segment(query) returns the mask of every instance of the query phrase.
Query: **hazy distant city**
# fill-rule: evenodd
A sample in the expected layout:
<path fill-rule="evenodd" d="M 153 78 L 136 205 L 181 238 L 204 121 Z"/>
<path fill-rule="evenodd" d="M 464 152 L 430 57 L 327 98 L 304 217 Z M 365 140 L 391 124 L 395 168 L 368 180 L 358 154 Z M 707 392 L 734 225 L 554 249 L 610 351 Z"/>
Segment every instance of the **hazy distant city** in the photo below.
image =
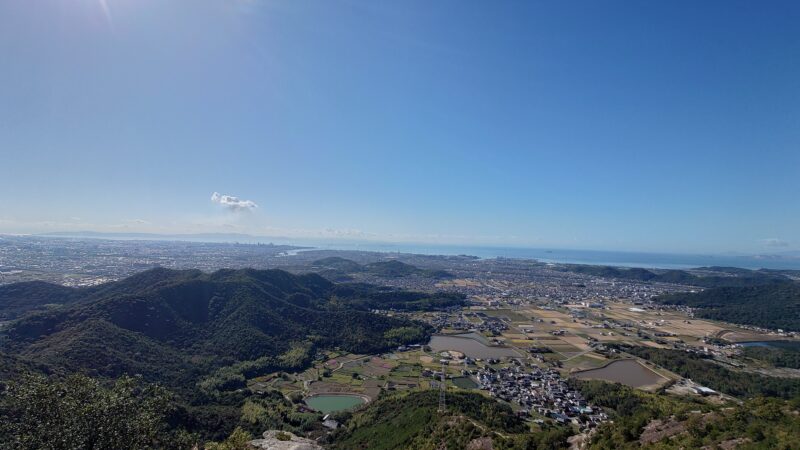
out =
<path fill-rule="evenodd" d="M 669 284 L 599 280 L 595 277 L 555 269 L 563 265 L 524 259 L 496 258 L 483 259 L 469 256 L 450 256 L 339 250 L 318 250 L 307 247 L 265 244 L 209 243 L 200 242 L 87 239 L 22 236 L 1 236 L 0 241 L 0 284 L 37 280 L 47 281 L 73 287 L 90 286 L 121 279 L 147 269 L 158 267 L 212 271 L 229 268 L 282 269 L 298 273 L 319 270 L 313 262 L 331 256 L 343 257 L 363 264 L 390 259 L 395 259 L 426 269 L 440 269 L 452 273 L 455 277 L 482 280 L 479 285 L 448 285 L 446 289 L 472 295 L 499 296 L 529 300 L 546 299 L 557 301 L 578 301 L 607 298 L 629 298 L 639 300 L 667 292 L 689 288 Z M 388 285 L 406 289 L 430 291 L 442 288 L 441 281 L 424 276 L 382 277 L 366 273 L 355 273 L 351 281 Z"/>

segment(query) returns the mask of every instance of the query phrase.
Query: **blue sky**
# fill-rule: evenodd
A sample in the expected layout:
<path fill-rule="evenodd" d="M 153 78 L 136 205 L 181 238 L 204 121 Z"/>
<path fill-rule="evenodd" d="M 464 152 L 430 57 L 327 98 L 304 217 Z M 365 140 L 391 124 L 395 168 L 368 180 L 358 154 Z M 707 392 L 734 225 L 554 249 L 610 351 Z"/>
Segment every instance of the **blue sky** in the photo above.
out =
<path fill-rule="evenodd" d="M 76 230 L 170 232 L 245 232 L 250 234 L 417 242 L 687 252 L 780 252 L 800 248 L 800 2 L 672 1 L 504 2 L 187 0 L 41 0 L 0 2 L 0 210 L 0 232 L 17 233 Z M 211 199 L 214 192 L 253 202 L 259 207 L 240 207 Z"/>

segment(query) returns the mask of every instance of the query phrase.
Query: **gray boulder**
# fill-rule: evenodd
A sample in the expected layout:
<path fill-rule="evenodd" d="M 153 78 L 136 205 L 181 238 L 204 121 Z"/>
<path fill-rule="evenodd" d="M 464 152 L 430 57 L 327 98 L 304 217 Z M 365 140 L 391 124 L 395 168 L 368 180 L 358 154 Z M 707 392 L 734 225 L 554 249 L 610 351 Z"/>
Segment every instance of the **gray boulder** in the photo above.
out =
<path fill-rule="evenodd" d="M 319 446 L 315 441 L 297 436 L 289 432 L 274 430 L 263 432 L 263 438 L 254 440 L 249 442 L 250 446 L 256 449 L 271 450 L 323 450 L 323 447 Z"/>

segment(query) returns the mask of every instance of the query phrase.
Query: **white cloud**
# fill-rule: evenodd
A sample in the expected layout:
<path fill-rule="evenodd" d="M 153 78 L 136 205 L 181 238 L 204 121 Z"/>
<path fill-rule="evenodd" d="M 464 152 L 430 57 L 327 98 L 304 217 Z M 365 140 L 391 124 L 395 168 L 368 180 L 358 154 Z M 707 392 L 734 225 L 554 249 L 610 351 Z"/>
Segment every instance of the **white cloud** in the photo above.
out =
<path fill-rule="evenodd" d="M 122 222 L 125 226 L 130 225 L 149 225 L 152 223 L 148 221 L 143 219 L 135 218 L 136 219 L 131 219 L 123 220 Z"/>
<path fill-rule="evenodd" d="M 327 228 L 319 232 L 319 235 L 327 237 L 359 238 L 370 238 L 377 236 L 373 233 L 370 233 L 355 229 L 339 229 Z"/>
<path fill-rule="evenodd" d="M 248 211 L 258 208 L 257 204 L 250 200 L 243 200 L 234 196 L 224 195 L 217 192 L 214 192 L 211 197 L 211 201 L 223 206 L 228 209 L 235 212 Z"/>
<path fill-rule="evenodd" d="M 786 241 L 778 238 L 768 238 L 766 239 L 762 239 L 761 242 L 764 245 L 770 247 L 788 247 L 790 243 Z"/>

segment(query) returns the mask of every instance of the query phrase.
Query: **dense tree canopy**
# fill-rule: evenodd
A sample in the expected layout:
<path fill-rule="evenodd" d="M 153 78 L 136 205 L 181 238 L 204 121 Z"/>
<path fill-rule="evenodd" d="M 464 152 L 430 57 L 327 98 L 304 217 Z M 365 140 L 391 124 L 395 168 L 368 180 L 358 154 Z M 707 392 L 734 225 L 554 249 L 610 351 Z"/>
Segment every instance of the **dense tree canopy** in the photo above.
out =
<path fill-rule="evenodd" d="M 432 390 L 406 393 L 391 394 L 367 405 L 355 413 L 346 415 L 345 426 L 333 435 L 332 449 L 368 448 L 372 450 L 428 449 L 443 448 L 457 449 L 466 448 L 472 442 L 482 438 L 488 438 L 494 449 L 510 449 L 567 448 L 566 438 L 573 432 L 567 427 L 550 427 L 532 434 L 526 422 L 515 415 L 509 406 L 488 397 L 474 393 L 448 393 L 446 414 L 437 413 L 438 391 Z"/>
<path fill-rule="evenodd" d="M 27 375 L 9 384 L 0 397 L 0 440 L 8 450 L 86 450 L 171 448 L 180 443 L 180 438 L 169 431 L 166 426 L 166 416 L 170 413 L 172 405 L 169 393 L 158 386 L 146 384 L 140 379 L 122 376 L 107 388 L 98 381 L 82 375 L 72 375 L 62 380 L 36 375 Z"/>
<path fill-rule="evenodd" d="M 40 372 L 61 374 L 82 373 L 99 380 L 114 379 L 128 375 L 140 375 L 145 382 L 158 382 L 177 394 L 176 417 L 181 427 L 216 439 L 228 435 L 239 421 L 239 412 L 244 405 L 245 379 L 277 371 L 296 371 L 308 366 L 318 352 L 335 349 L 364 354 L 380 352 L 399 345 L 426 341 L 432 330 L 428 325 L 406 319 L 370 313 L 370 309 L 425 309 L 464 302 L 462 296 L 429 294 L 383 289 L 367 285 L 337 285 L 315 274 L 295 275 L 283 271 L 221 270 L 214 273 L 154 269 L 120 281 L 91 288 L 64 289 L 40 283 L 15 285 L 1 292 L 13 293 L 14 302 L 4 302 L 17 310 L 22 298 L 31 298 L 36 306 L 43 303 L 43 292 L 51 293 L 56 307 L 30 311 L 0 332 L 0 381 L 19 378 L 23 373 Z"/>
<path fill-rule="evenodd" d="M 710 289 L 695 293 L 683 293 L 661 296 L 655 300 L 665 304 L 689 306 L 696 309 L 696 314 L 700 317 L 734 323 L 750 325 L 773 329 L 781 329 L 793 331 L 800 331 L 800 283 L 794 282 L 782 282 L 776 284 L 741 287 L 726 287 Z"/>
<path fill-rule="evenodd" d="M 607 278 L 622 279 L 636 281 L 671 283 L 711 288 L 720 287 L 741 287 L 780 284 L 790 280 L 784 274 L 773 271 L 754 271 L 745 269 L 718 267 L 703 268 L 703 275 L 698 275 L 682 270 L 650 270 L 642 268 L 623 268 L 608 266 L 569 264 L 564 266 L 562 270 Z"/>
<path fill-rule="evenodd" d="M 592 438 L 588 447 L 590 450 L 649 449 L 730 448 L 736 444 L 736 448 L 747 449 L 794 449 L 800 439 L 800 416 L 797 409 L 798 403 L 775 398 L 756 397 L 741 404 L 714 405 L 697 399 L 676 396 L 664 393 L 650 393 L 630 388 L 626 386 L 598 381 L 572 380 L 573 385 L 579 389 L 589 401 L 608 410 L 614 420 L 602 424 Z M 649 434 L 645 432 L 648 426 L 654 427 L 655 432 Z"/>

